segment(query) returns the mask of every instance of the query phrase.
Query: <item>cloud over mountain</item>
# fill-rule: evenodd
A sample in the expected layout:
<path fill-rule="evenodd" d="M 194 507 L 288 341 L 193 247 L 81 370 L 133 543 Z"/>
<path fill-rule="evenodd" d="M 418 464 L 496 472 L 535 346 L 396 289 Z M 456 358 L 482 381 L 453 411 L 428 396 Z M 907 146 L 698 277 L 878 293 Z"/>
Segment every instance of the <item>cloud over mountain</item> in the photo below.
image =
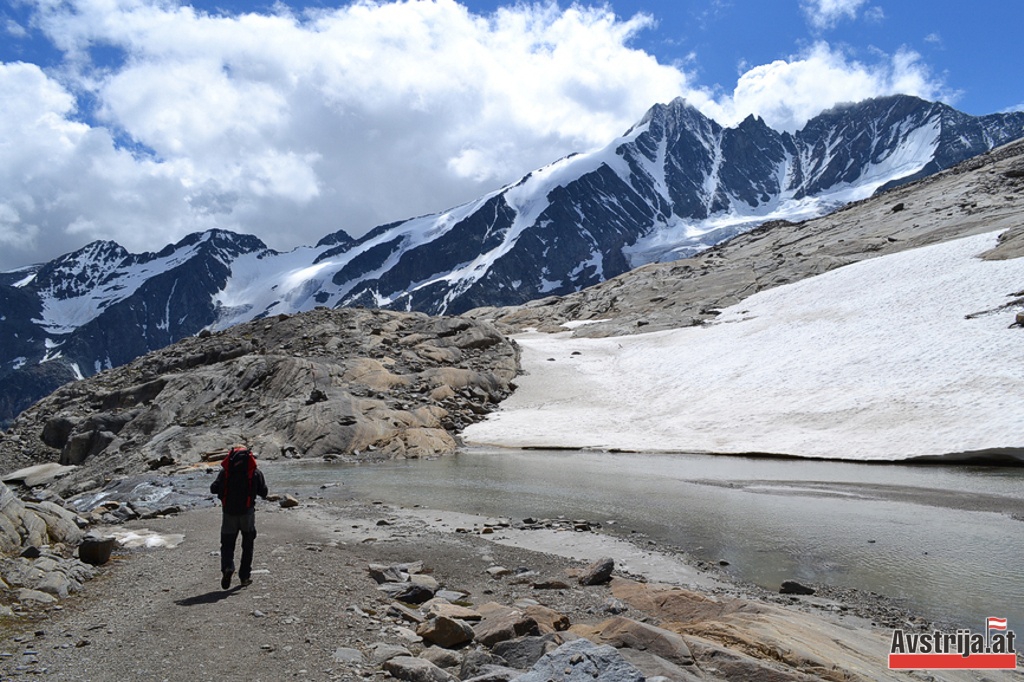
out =
<path fill-rule="evenodd" d="M 699 85 L 683 66 L 663 64 L 633 44 L 654 19 L 642 14 L 623 19 L 607 8 L 520 3 L 481 17 L 455 1 L 358 4 L 298 14 L 279 4 L 273 14 L 212 14 L 173 4 L 128 0 L 113 3 L 79 0 L 65 3 L 38 2 L 24 31 L 60 49 L 59 63 L 45 68 L 30 63 L 0 62 L 5 101 L 0 110 L 0 269 L 46 260 L 95 239 L 112 239 L 133 250 L 155 249 L 195 231 L 222 227 L 256 234 L 274 248 L 289 249 L 341 228 L 357 235 L 379 224 L 441 209 L 481 195 L 567 153 L 592 149 L 621 133 L 654 103 L 684 96 L 703 111 L 728 124 L 755 112 L 777 127 L 792 128 L 836 102 L 901 91 L 935 99 L 942 89 L 913 52 L 881 57 L 874 65 L 856 61 L 823 41 L 790 58 L 746 69 L 733 93 L 717 94 Z"/>

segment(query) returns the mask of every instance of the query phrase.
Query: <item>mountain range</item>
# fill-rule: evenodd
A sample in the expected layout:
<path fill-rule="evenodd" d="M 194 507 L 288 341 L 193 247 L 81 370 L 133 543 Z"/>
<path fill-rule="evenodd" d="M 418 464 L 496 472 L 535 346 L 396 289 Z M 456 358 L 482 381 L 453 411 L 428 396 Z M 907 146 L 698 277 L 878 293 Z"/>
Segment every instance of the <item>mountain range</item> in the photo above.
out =
<path fill-rule="evenodd" d="M 472 202 L 438 213 L 377 227 L 358 239 L 338 230 L 311 246 L 279 254 L 255 237 L 217 230 L 194 234 L 156 253 L 132 254 L 113 242 L 95 242 L 47 263 L 0 274 L 0 420 L 8 420 L 59 385 L 116 366 L 205 329 L 221 329 L 262 317 L 326 307 L 370 307 L 453 315 L 483 306 L 504 306 L 579 291 L 648 263 L 685 258 L 769 221 L 809 219 L 893 186 L 926 176 L 1024 135 L 1024 112 L 973 117 L 941 104 L 895 95 L 838 107 L 820 114 L 795 133 L 775 131 L 754 116 L 729 129 L 721 126 L 682 100 L 656 105 L 630 130 L 601 150 L 567 157 Z"/>

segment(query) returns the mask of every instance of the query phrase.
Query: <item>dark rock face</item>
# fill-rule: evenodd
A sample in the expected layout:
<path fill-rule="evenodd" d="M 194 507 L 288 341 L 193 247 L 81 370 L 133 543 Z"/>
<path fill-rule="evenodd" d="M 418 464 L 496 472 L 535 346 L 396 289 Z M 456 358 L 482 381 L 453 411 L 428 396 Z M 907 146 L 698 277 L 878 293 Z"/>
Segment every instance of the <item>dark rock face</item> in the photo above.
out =
<path fill-rule="evenodd" d="M 880 177 L 899 183 L 933 173 L 1024 135 L 1024 112 L 972 117 L 944 105 L 902 95 L 837 107 L 818 116 L 796 133 L 778 132 L 752 116 L 734 128 L 724 128 L 681 100 L 654 106 L 638 124 L 602 151 L 565 158 L 477 201 L 437 214 L 380 226 L 356 240 L 341 230 L 326 236 L 315 246 L 278 255 L 256 238 L 218 230 L 192 235 L 158 253 L 134 255 L 113 242 L 97 242 L 45 264 L 0 275 L 0 423 L 6 422 L 37 399 L 70 380 L 93 375 L 208 328 L 219 329 L 266 316 L 310 310 L 316 306 L 381 308 L 456 315 L 478 307 L 517 305 L 550 296 L 571 294 L 618 276 L 640 264 L 686 257 L 761 224 L 768 211 L 784 211 L 788 201 L 825 196 L 837 188 L 878 186 Z M 731 214 L 746 216 L 719 227 L 699 221 Z M 911 160 L 904 174 L 894 159 Z M 694 235 L 678 228 L 697 224 Z"/>
<path fill-rule="evenodd" d="M 963 162 L 943 172 L 889 190 L 819 218 L 800 222 L 772 221 L 693 256 L 671 262 L 649 264 L 579 292 L 560 297 L 548 297 L 521 305 L 475 310 L 470 316 L 491 320 L 505 329 L 537 328 L 543 331 L 566 331 L 565 321 L 589 321 L 572 332 L 576 336 L 601 337 L 685 327 L 713 321 L 720 309 L 736 304 L 753 293 L 821 274 L 852 263 L 962 237 L 996 231 L 1003 232 L 998 247 L 982 257 L 995 259 L 1014 258 L 1024 255 L 1024 233 L 1018 219 L 1024 208 L 1023 185 L 1016 169 L 1024 169 L 1024 140 L 1019 140 Z"/>

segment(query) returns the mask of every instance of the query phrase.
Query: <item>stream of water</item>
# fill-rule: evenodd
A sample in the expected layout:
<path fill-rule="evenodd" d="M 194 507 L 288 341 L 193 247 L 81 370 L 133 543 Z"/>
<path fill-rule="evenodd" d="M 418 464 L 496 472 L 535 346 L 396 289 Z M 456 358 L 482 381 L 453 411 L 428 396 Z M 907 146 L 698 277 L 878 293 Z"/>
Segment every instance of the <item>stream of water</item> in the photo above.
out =
<path fill-rule="evenodd" d="M 336 481 L 350 495 L 401 505 L 513 518 L 563 516 L 615 523 L 619 530 L 643 532 L 658 543 L 676 545 L 698 559 L 729 562 L 727 570 L 740 579 L 774 590 L 786 579 L 873 591 L 901 601 L 926 617 L 980 630 L 985 616 L 1009 617 L 1011 626 L 1024 627 L 1024 468 L 878 465 L 815 461 L 705 456 L 497 450 L 474 449 L 441 459 L 354 466 L 300 461 L 268 469 L 273 490 L 302 490 Z"/>

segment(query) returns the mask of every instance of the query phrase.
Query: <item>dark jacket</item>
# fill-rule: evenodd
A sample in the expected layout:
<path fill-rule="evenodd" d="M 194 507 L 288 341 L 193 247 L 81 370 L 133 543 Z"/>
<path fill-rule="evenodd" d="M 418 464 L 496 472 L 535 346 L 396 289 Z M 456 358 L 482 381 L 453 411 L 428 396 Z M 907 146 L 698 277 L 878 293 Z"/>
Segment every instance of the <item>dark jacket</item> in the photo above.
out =
<path fill-rule="evenodd" d="M 225 513 L 234 514 L 245 514 L 254 508 L 256 495 L 266 499 L 269 493 L 263 474 L 258 468 L 255 458 L 249 450 L 235 448 L 221 463 L 222 468 L 217 477 L 210 487 L 210 491 L 220 499 Z"/>

